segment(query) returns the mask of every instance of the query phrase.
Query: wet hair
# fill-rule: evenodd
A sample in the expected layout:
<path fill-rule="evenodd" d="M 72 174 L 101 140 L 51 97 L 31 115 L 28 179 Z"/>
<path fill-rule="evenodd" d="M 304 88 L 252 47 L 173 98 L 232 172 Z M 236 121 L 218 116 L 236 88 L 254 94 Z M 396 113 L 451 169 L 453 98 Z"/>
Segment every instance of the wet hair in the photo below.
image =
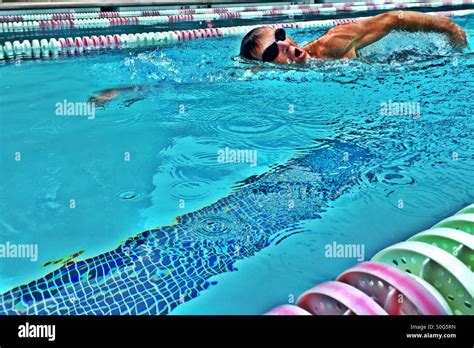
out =
<path fill-rule="evenodd" d="M 245 35 L 245 36 L 242 40 L 240 48 L 240 56 L 247 59 L 254 60 L 259 60 L 253 55 L 257 48 L 261 48 L 260 37 L 262 30 L 266 27 L 259 27 L 253 29 Z"/>

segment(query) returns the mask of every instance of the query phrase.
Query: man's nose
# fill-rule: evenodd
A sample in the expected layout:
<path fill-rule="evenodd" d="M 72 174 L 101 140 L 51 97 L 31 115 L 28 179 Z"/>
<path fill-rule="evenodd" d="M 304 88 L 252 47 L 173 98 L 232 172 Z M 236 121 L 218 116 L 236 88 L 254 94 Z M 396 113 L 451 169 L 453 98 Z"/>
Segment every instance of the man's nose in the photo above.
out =
<path fill-rule="evenodd" d="M 282 52 L 284 52 L 289 48 L 290 44 L 286 41 L 279 41 L 277 42 L 280 52 L 284 51 Z"/>

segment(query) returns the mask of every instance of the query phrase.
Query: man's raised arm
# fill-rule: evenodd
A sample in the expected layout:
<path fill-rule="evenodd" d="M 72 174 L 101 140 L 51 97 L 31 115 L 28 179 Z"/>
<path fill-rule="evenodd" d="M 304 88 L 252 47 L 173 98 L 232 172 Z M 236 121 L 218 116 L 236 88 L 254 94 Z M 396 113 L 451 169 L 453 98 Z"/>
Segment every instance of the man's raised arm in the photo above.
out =
<path fill-rule="evenodd" d="M 331 28 L 326 34 L 317 40 L 304 47 L 308 50 L 317 50 L 320 57 L 335 58 L 352 58 L 356 56 L 356 51 L 379 40 L 394 30 L 403 30 L 413 32 L 439 32 L 447 34 L 452 44 L 456 47 L 462 47 L 466 45 L 466 34 L 458 25 L 448 18 L 435 16 L 418 12 L 406 11 L 397 11 L 382 14 L 350 24 L 342 25 Z"/>

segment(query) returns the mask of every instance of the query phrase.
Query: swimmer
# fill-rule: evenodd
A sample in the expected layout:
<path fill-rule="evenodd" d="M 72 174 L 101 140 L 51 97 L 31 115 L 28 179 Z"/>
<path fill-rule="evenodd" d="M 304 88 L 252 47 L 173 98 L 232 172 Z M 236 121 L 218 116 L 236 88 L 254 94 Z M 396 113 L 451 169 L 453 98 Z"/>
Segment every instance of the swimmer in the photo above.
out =
<path fill-rule="evenodd" d="M 398 11 L 385 13 L 353 23 L 336 26 L 330 29 L 323 35 L 301 48 L 293 39 L 286 35 L 284 29 L 275 29 L 268 27 L 258 27 L 246 34 L 242 41 L 240 48 L 240 56 L 246 59 L 281 64 L 303 64 L 312 59 L 348 59 L 357 57 L 357 51 L 379 40 L 394 30 L 402 30 L 412 32 L 431 32 L 446 33 L 453 47 L 457 49 L 467 46 L 466 33 L 449 18 L 410 11 Z M 103 106 L 118 95 L 124 92 L 137 92 L 141 95 L 145 94 L 150 89 L 158 86 L 138 86 L 134 87 L 115 88 L 103 90 L 88 100 L 99 106 Z M 142 96 L 129 100 L 128 104 L 144 98 Z"/>
<path fill-rule="evenodd" d="M 457 49 L 467 46 L 466 33 L 450 19 L 412 11 L 397 11 L 384 13 L 370 18 L 360 20 L 356 22 L 333 27 L 320 37 L 301 48 L 294 40 L 287 36 L 283 28 L 258 27 L 246 34 L 241 43 L 240 50 L 240 56 L 247 59 L 278 64 L 303 64 L 312 59 L 347 59 L 356 58 L 359 50 L 383 38 L 392 31 L 399 30 L 411 32 L 435 32 L 447 34 L 451 44 Z"/>

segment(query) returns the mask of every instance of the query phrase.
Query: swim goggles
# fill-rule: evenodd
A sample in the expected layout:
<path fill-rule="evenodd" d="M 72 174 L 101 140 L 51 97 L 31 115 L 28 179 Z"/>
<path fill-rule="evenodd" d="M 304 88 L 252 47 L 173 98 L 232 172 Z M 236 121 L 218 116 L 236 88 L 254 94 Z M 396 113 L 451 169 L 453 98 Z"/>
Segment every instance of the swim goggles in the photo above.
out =
<path fill-rule="evenodd" d="M 271 62 L 276 59 L 279 54 L 278 40 L 279 41 L 284 41 L 286 38 L 286 33 L 284 29 L 280 28 L 279 28 L 275 30 L 275 41 L 265 49 L 262 55 L 262 61 L 265 62 Z"/>

